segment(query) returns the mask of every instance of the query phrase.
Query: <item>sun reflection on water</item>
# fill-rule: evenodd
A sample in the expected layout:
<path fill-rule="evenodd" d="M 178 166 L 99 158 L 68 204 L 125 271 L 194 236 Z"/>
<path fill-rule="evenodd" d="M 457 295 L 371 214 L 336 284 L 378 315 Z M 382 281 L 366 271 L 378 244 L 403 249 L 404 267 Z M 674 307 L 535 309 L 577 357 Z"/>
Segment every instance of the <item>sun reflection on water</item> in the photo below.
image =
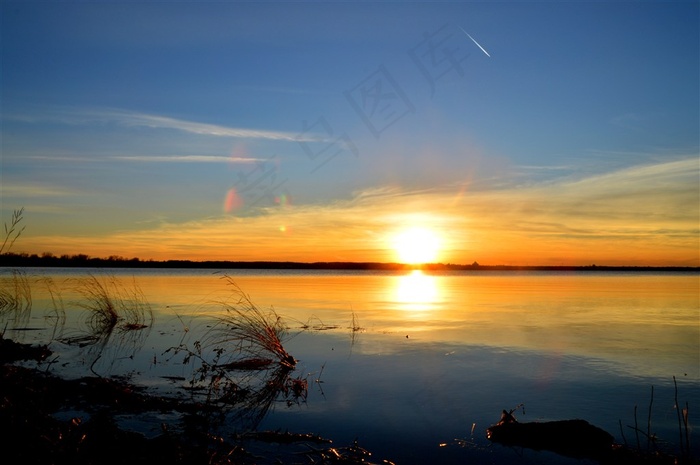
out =
<path fill-rule="evenodd" d="M 397 283 L 395 289 L 395 300 L 400 304 L 400 308 L 413 311 L 426 311 L 432 309 L 440 297 L 439 287 L 436 277 L 424 274 L 421 270 L 414 270 L 410 274 L 398 277 Z"/>

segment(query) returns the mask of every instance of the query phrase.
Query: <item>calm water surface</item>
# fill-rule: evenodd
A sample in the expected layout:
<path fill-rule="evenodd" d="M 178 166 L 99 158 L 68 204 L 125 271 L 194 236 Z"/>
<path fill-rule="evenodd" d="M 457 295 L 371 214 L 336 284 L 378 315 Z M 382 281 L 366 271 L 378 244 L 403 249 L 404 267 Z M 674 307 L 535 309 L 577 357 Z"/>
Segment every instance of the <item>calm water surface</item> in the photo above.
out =
<path fill-rule="evenodd" d="M 652 384 L 654 388 L 652 428 L 671 451 L 679 443 L 673 377 L 678 379 L 679 401 L 689 403 L 691 424 L 700 423 L 700 359 L 700 280 L 698 274 L 493 272 L 417 273 L 258 271 L 227 270 L 228 274 L 260 308 L 272 308 L 286 320 L 291 337 L 284 346 L 299 361 L 297 372 L 309 380 L 309 397 L 302 405 L 279 403 L 265 416 L 257 428 L 316 433 L 332 439 L 336 445 L 349 445 L 354 440 L 373 453 L 374 460 L 388 459 L 400 464 L 429 463 L 583 463 L 545 452 L 508 448 L 490 444 L 485 438 L 484 429 L 498 420 L 501 411 L 524 403 L 526 411 L 517 414 L 522 421 L 582 418 L 612 433 L 621 443 L 620 420 L 627 440 L 633 442 L 634 407 L 638 405 L 644 429 Z M 9 337 L 30 342 L 49 342 L 61 361 L 50 368 L 66 376 L 81 376 L 93 371 L 104 376 L 128 374 L 136 381 L 156 389 L 176 391 L 183 385 L 162 376 L 191 376 L 191 367 L 164 352 L 169 348 L 201 339 L 234 290 L 222 279 L 223 273 L 209 270 L 145 270 L 29 269 L 33 300 L 31 316 L 4 320 Z M 94 354 L 59 342 L 61 336 L 79 333 L 84 312 L 76 303 L 80 301 L 79 281 L 88 274 L 113 276 L 128 288 L 137 286 L 155 313 L 151 328 L 108 341 L 97 361 Z M 55 330 L 49 287 L 67 313 L 66 325 Z M 700 436 L 696 430 L 690 432 L 695 455 L 700 455 Z M 133 422 L 143 433 L 160 425 L 155 419 L 153 424 Z"/>

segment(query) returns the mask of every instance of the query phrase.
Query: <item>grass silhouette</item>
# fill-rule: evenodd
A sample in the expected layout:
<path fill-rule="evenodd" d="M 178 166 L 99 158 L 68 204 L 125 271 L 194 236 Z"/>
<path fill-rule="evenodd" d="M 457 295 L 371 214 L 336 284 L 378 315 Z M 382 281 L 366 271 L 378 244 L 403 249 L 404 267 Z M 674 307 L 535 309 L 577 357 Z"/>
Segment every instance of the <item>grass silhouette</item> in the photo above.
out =
<path fill-rule="evenodd" d="M 267 359 L 272 363 L 277 362 L 282 366 L 292 370 L 296 366 L 296 361 L 284 348 L 283 341 L 288 335 L 287 327 L 282 318 L 271 308 L 265 312 L 256 306 L 248 295 L 228 276 L 222 277 L 233 290 L 233 301 L 223 303 L 224 315 L 216 317 L 217 321 L 207 337 L 207 344 L 219 347 L 225 347 L 231 358 L 227 363 L 234 367 L 247 361 L 259 365 Z"/>

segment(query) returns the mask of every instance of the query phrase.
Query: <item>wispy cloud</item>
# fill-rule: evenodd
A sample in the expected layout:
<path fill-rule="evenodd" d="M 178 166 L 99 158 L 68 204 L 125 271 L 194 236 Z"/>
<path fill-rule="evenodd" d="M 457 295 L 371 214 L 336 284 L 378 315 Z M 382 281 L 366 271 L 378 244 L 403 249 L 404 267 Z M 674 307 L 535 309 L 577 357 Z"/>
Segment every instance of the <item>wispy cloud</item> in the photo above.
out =
<path fill-rule="evenodd" d="M 249 92 L 247 91 L 266 93 L 297 94 L 295 95 L 329 95 L 333 92 L 316 89 L 295 88 L 289 87 L 261 86 L 263 85 L 236 85 L 234 89 Z"/>
<path fill-rule="evenodd" d="M 107 111 L 102 110 L 93 113 L 98 117 L 108 119 L 127 126 L 137 126 L 167 129 L 173 129 L 196 134 L 221 137 L 294 141 L 298 140 L 297 134 L 287 132 L 263 130 L 231 127 L 185 120 L 162 116 L 117 110 Z"/>
<path fill-rule="evenodd" d="M 629 113 L 619 114 L 609 119 L 609 123 L 615 126 L 636 131 L 640 131 L 654 123 L 664 118 L 664 114 L 657 112 L 627 112 Z"/>
<path fill-rule="evenodd" d="M 103 108 L 86 108 L 52 107 L 53 108 L 38 109 L 30 113 L 20 113 L 4 115 L 4 119 L 26 122 L 50 121 L 64 124 L 79 125 L 86 125 L 98 123 L 110 123 L 128 127 L 144 127 L 175 130 L 205 136 L 288 141 L 311 141 L 320 140 L 308 135 L 301 136 L 297 133 L 269 130 L 233 127 L 187 120 L 164 116 L 119 109 Z"/>
<path fill-rule="evenodd" d="M 85 195 L 85 192 L 75 188 L 45 183 L 37 183 L 33 182 L 21 183 L 4 182 L 1 191 L 3 199 L 7 200 L 11 198 L 27 198 L 46 197 L 50 198 Z"/>
<path fill-rule="evenodd" d="M 134 156 L 119 156 L 109 157 L 110 159 L 128 161 L 154 163 L 227 163 L 225 164 L 236 163 L 247 164 L 261 162 L 266 160 L 254 158 L 207 155 L 165 155 L 161 156 L 153 155 L 136 155 Z"/>
<path fill-rule="evenodd" d="M 148 163 L 205 163 L 238 164 L 250 164 L 263 162 L 267 159 L 260 158 L 231 156 L 209 155 L 118 155 L 112 156 L 108 155 L 96 157 L 91 154 L 81 156 L 67 155 L 60 153 L 48 155 L 30 155 L 22 154 L 15 157 L 25 160 L 42 160 L 55 162 L 76 163 L 117 161 Z"/>
<path fill-rule="evenodd" d="M 76 187 L 69 187 L 48 182 L 4 182 L 0 188 L 1 208 L 3 216 L 11 209 L 24 207 L 27 219 L 38 214 L 64 214 L 71 211 L 75 211 L 75 200 L 96 194 Z"/>

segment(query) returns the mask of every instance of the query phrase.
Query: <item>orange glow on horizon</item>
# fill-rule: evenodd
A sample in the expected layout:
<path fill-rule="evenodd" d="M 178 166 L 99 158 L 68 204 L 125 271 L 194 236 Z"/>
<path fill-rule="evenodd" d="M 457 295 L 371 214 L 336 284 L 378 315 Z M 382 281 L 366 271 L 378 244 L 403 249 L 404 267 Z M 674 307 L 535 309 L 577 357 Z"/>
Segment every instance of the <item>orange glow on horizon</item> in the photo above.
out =
<path fill-rule="evenodd" d="M 14 253 L 66 255 L 82 254 L 100 258 L 114 255 L 145 260 L 343 262 L 405 263 L 416 266 L 427 263 L 533 266 L 700 266 L 697 229 L 698 213 L 687 201 L 697 190 L 697 158 L 675 162 L 642 166 L 571 182 L 487 190 L 456 193 L 454 187 L 419 192 L 385 188 L 358 192 L 352 199 L 321 204 L 297 204 L 284 194 L 274 206 L 256 209 L 246 206 L 241 193 L 231 188 L 215 209 L 229 213 L 215 215 L 213 207 L 190 221 L 158 215 L 151 217 L 140 211 L 115 213 L 108 224 L 102 225 L 91 216 L 57 223 L 54 215 L 42 216 L 39 210 L 13 248 Z"/>

